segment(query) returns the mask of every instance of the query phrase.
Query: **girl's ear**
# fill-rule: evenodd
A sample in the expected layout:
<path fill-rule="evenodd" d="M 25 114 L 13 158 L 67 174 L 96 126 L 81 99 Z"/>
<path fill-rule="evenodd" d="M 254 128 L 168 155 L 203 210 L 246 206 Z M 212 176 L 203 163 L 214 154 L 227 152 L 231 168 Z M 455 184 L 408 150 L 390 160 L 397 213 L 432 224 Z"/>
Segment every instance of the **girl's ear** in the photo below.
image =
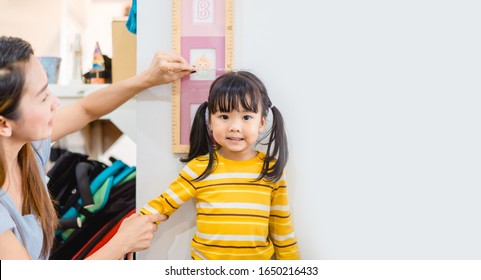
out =
<path fill-rule="evenodd" d="M 5 118 L 6 117 L 0 116 L 0 136 L 9 137 L 12 135 L 12 130 L 10 121 Z"/>
<path fill-rule="evenodd" d="M 208 131 L 211 132 L 212 130 L 212 123 L 211 118 L 210 116 L 206 116 L 206 122 Z"/>
<path fill-rule="evenodd" d="M 261 134 L 264 130 L 266 123 L 266 119 L 267 118 L 263 117 L 262 116 L 259 128 L 259 134 Z"/>

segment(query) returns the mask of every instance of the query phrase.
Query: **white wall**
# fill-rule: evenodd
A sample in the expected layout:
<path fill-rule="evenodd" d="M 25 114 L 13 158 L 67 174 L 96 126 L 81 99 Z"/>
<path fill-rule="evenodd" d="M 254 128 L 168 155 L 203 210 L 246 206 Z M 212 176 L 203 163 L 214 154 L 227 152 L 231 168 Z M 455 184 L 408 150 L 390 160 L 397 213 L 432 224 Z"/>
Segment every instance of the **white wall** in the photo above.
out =
<path fill-rule="evenodd" d="M 137 171 L 137 202 L 138 208 L 149 200 L 159 195 L 177 175 L 182 166 L 178 157 L 171 152 L 171 85 L 165 85 L 156 88 L 152 88 L 137 97 Z M 156 51 L 161 50 L 171 50 L 171 1 L 143 0 L 137 2 L 137 73 L 147 67 Z M 194 211 L 193 203 L 186 203 L 169 221 L 160 227 L 152 248 L 152 249 L 137 253 L 139 259 L 165 259 L 169 258 L 180 259 L 189 257 L 189 246 L 195 224 L 193 215 Z"/>
<path fill-rule="evenodd" d="M 481 112 L 480 79 L 481 69 L 480 4 L 476 1 L 459 0 L 455 1 L 322 1 L 236 0 L 235 5 L 235 66 L 253 71 L 265 82 L 275 105 L 283 112 L 287 124 L 291 153 L 290 162 L 286 170 L 295 225 L 302 256 L 306 259 L 479 259 L 481 254 L 480 198 L 481 194 Z M 148 90 L 138 98 L 138 202 L 140 206 L 163 191 L 176 176 L 182 165 L 171 151 L 171 104 L 170 85 Z M 139 0 L 138 69 L 145 69 L 156 49 L 171 50 L 171 0 Z M 171 220 L 161 225 L 152 248 L 137 255 L 142 259 L 189 259 L 189 242 L 194 230 L 194 209 L 191 203 L 172 216 Z"/>

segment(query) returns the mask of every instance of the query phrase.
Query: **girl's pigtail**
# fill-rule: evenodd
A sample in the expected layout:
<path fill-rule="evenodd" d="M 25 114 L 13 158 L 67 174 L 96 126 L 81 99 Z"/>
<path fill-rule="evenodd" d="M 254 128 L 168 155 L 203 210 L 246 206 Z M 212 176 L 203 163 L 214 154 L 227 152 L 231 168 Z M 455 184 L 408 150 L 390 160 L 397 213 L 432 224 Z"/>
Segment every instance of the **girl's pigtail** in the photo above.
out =
<path fill-rule="evenodd" d="M 271 109 L 273 116 L 272 126 L 270 130 L 268 144 L 267 142 L 266 158 L 264 161 L 261 175 L 259 179 L 261 179 L 264 177 L 274 182 L 278 182 L 281 178 L 288 159 L 288 148 L 287 137 L 285 131 L 283 118 L 280 112 L 274 105 Z M 275 162 L 274 165 L 270 163 Z"/>
<path fill-rule="evenodd" d="M 189 162 L 199 156 L 209 154 L 209 161 L 208 165 L 203 173 L 198 177 L 199 178 L 194 179 L 198 181 L 203 179 L 210 174 L 213 168 L 214 158 L 214 148 L 211 139 L 210 130 L 208 124 L 208 113 L 207 109 L 208 107 L 208 103 L 204 101 L 199 107 L 195 115 L 192 126 L 189 141 L 190 139 L 190 147 L 188 157 L 179 159 L 182 162 Z"/>

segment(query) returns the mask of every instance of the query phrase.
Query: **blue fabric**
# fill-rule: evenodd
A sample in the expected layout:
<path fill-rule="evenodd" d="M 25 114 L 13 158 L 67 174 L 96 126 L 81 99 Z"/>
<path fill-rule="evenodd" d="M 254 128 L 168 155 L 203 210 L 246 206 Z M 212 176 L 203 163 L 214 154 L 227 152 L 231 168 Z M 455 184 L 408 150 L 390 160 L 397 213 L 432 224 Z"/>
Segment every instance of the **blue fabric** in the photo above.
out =
<path fill-rule="evenodd" d="M 35 141 L 31 143 L 34 149 L 35 153 L 35 157 L 37 161 L 37 164 L 39 168 L 40 174 L 44 182 L 46 188 L 47 184 L 46 167 L 50 156 L 51 148 L 51 142 L 50 138 L 48 138 L 43 140 L 37 141 Z"/>
<path fill-rule="evenodd" d="M 93 195 L 97 192 L 106 180 L 112 177 L 112 181 L 117 174 L 122 172 L 126 168 L 130 168 L 126 164 L 119 160 L 116 160 L 112 165 L 107 168 L 94 178 L 94 179 L 90 185 L 90 190 Z M 64 219 L 77 218 L 80 212 L 74 207 L 70 207 L 61 218 Z M 82 200 L 80 197 L 77 202 L 80 205 L 82 205 Z"/>
<path fill-rule="evenodd" d="M 22 216 L 7 193 L 3 190 L 0 190 L 0 232 L 4 232 L 8 230 L 11 230 L 20 242 L 24 245 L 32 259 L 39 260 L 43 242 L 43 234 L 41 226 L 36 217 L 32 214 Z"/>
<path fill-rule="evenodd" d="M 110 194 L 111 188 L 115 186 L 114 182 L 118 183 L 137 169 L 134 167 L 130 167 L 120 160 L 116 160 L 112 165 L 107 168 L 94 178 L 90 185 L 90 190 L 93 195 L 94 201 L 94 205 L 86 210 L 92 213 L 98 213 L 106 204 Z M 83 223 L 86 218 L 76 207 L 70 207 L 61 218 L 61 220 L 76 218 L 80 218 Z M 75 229 L 70 228 L 68 229 L 63 229 L 57 230 L 56 235 L 59 236 L 64 240 L 71 236 Z M 80 197 L 77 202 L 78 205 L 82 205 L 82 200 Z"/>
<path fill-rule="evenodd" d="M 32 214 L 22 216 L 9 196 L 3 189 L 0 189 L 0 233 L 10 230 L 14 233 L 17 238 L 25 247 L 32 258 L 33 259 L 40 259 L 40 254 L 43 243 L 43 233 L 37 217 Z M 50 153 L 50 139 L 48 138 L 40 141 L 32 142 L 35 151 L 35 155 L 40 172 L 45 184 L 45 169 Z"/>
<path fill-rule="evenodd" d="M 129 31 L 134 34 L 136 34 L 137 28 L 137 13 L 136 0 L 133 0 L 132 3 L 130 10 L 128 19 L 126 23 L 126 26 Z"/>

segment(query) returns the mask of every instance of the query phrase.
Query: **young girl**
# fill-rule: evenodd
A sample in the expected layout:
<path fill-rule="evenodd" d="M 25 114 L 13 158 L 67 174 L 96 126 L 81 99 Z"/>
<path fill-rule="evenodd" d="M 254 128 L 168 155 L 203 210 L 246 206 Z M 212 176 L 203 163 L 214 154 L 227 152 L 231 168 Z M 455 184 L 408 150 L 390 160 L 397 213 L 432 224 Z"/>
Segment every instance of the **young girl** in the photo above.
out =
<path fill-rule="evenodd" d="M 185 202 L 196 197 L 197 219 L 196 217 L 197 231 L 192 239 L 191 259 L 271 259 L 275 253 L 275 259 L 300 259 L 289 208 L 286 183 L 282 174 L 288 157 L 286 136 L 282 117 L 277 108 L 273 107 L 263 83 L 253 74 L 243 71 L 227 73 L 216 79 L 211 86 L 208 100 L 201 105 L 196 113 L 190 135 L 190 150 L 187 158 L 181 160 L 188 163 L 166 192 L 146 204 L 141 210 L 141 214 L 161 213 L 169 216 Z M 273 113 L 273 124 L 267 135 L 259 139 L 264 129 L 269 111 Z M 266 153 L 255 150 L 255 145 L 268 136 Z"/>

